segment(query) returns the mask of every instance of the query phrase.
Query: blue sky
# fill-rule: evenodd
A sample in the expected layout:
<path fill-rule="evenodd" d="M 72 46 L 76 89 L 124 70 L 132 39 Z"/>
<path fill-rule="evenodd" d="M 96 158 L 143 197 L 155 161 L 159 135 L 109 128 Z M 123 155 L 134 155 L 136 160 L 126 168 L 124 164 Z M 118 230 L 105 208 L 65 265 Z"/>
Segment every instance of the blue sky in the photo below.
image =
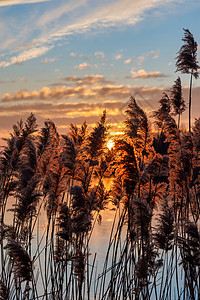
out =
<path fill-rule="evenodd" d="M 34 112 L 40 124 L 46 119 L 53 119 L 61 132 L 66 131 L 70 123 L 80 124 L 86 119 L 90 125 L 97 120 L 100 113 L 106 107 L 111 124 L 123 120 L 122 109 L 132 93 L 147 112 L 155 108 L 164 91 L 168 91 L 178 76 L 181 76 L 186 104 L 187 98 L 189 77 L 175 72 L 175 57 L 182 44 L 183 28 L 188 28 L 194 36 L 196 41 L 200 44 L 200 1 L 172 0 L 100 0 L 49 1 L 35 0 L 0 0 L 0 107 L 0 136 L 5 136 L 11 128 L 13 123 L 22 118 L 26 118 L 30 111 Z M 198 93 L 199 95 L 199 79 L 194 81 L 193 100 L 193 118 L 199 116 Z M 187 118 L 186 113 L 183 122 Z"/>

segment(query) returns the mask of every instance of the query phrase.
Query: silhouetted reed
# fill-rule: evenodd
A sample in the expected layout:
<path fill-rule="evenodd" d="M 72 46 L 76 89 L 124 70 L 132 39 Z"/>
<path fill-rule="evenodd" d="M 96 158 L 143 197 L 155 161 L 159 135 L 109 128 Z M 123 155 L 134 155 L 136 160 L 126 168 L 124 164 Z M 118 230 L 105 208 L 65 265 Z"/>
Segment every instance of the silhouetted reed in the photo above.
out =
<path fill-rule="evenodd" d="M 169 207 L 167 198 L 165 195 L 162 205 L 161 215 L 159 213 L 158 224 L 156 228 L 155 239 L 158 244 L 159 248 L 165 250 L 165 251 L 169 251 L 172 247 L 172 243 L 174 238 L 174 220 L 173 211 L 172 207 Z"/>
<path fill-rule="evenodd" d="M 2 280 L 0 280 L 0 300 L 8 300 L 9 298 L 9 291 L 8 289 Z"/>
<path fill-rule="evenodd" d="M 55 124 L 51 121 L 46 121 L 43 128 L 38 132 L 35 116 L 31 114 L 23 124 L 22 120 L 13 126 L 13 131 L 0 156 L 1 200 L 0 263 L 1 268 L 0 285 L 0 299 L 70 299 L 74 300 L 107 299 L 154 300 L 175 299 L 183 300 L 200 298 L 199 262 L 200 256 L 200 241 L 198 228 L 199 216 L 199 190 L 200 122 L 197 118 L 194 123 L 192 132 L 185 132 L 180 129 L 180 116 L 185 107 L 180 94 L 181 82 L 176 82 L 179 86 L 173 86 L 172 99 L 165 93 L 160 101 L 160 106 L 153 116 L 157 130 L 155 134 L 151 131 L 150 119 L 132 96 L 126 111 L 126 118 L 124 122 L 124 134 L 115 139 L 113 149 L 109 150 L 106 146 L 108 138 L 109 127 L 106 122 L 105 110 L 100 119 L 89 132 L 86 123 L 79 127 L 71 123 L 68 134 L 59 135 Z M 98 253 L 91 253 L 90 242 L 96 224 L 102 222 L 102 213 L 109 206 L 113 211 L 113 222 L 102 272 L 97 267 Z M 109 189 L 105 185 L 105 176 L 113 179 Z M 12 217 L 9 224 L 5 224 L 6 209 Z M 174 118 L 175 113 L 179 115 L 178 124 Z"/>
<path fill-rule="evenodd" d="M 21 281 L 26 281 L 24 280 L 30 281 L 32 276 L 32 263 L 30 258 L 28 254 L 19 243 L 13 240 L 8 240 L 8 242 L 6 246 L 5 247 L 7 250 L 11 260 L 14 276 L 15 279 L 19 279 Z"/>

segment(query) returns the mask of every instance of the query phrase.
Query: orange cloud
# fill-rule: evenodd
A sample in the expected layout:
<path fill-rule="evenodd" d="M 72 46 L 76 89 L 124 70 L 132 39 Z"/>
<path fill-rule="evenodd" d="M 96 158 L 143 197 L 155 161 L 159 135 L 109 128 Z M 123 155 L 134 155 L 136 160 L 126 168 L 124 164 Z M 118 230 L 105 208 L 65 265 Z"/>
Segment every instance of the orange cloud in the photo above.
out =
<path fill-rule="evenodd" d="M 109 123 L 117 125 L 125 118 L 124 112 L 126 109 L 130 93 L 135 97 L 139 105 L 149 112 L 158 108 L 158 101 L 162 98 L 163 88 L 154 87 L 150 88 L 146 86 L 134 86 L 128 90 L 128 86 L 116 86 L 115 90 L 111 91 L 112 86 L 106 86 L 97 86 L 96 89 L 91 89 L 95 96 L 92 97 L 93 101 L 87 101 L 64 103 L 56 103 L 50 100 L 54 98 L 48 98 L 43 101 L 39 100 L 31 101 L 14 102 L 13 99 L 14 95 L 11 95 L 12 102 L 7 101 L 1 104 L 0 115 L 0 136 L 6 136 L 6 132 L 12 128 L 12 125 L 21 119 L 25 119 L 32 112 L 35 114 L 41 127 L 45 119 L 52 119 L 55 123 L 61 133 L 65 133 L 71 123 L 78 125 L 82 124 L 86 120 L 88 124 L 92 124 L 97 121 L 103 110 L 106 109 Z M 194 87 L 192 97 L 192 119 L 199 117 L 199 98 L 200 88 Z M 31 96 L 40 94 L 43 98 L 53 96 L 52 90 L 48 88 L 40 90 L 42 91 L 32 91 Z M 183 96 L 187 105 L 188 99 L 188 87 L 183 87 Z M 188 119 L 188 110 L 186 110 L 183 115 L 182 120 L 187 127 Z M 19 92 L 14 96 L 20 99 L 20 95 L 24 97 L 24 95 Z M 112 96 L 118 94 L 122 91 L 121 98 Z M 53 89 L 55 95 L 61 90 Z M 71 91 L 67 90 L 69 94 L 75 91 L 71 87 Z M 105 101 L 105 99 L 113 98 L 118 100 L 112 100 Z M 26 90 L 26 97 L 31 97 Z M 100 99 L 94 100 L 97 94 Z M 79 101 L 85 97 L 80 96 Z M 62 93 L 66 89 L 62 88 Z"/>
<path fill-rule="evenodd" d="M 145 95 L 145 97 L 150 98 L 156 94 L 160 94 L 163 90 L 162 88 L 142 86 L 119 85 L 111 82 L 106 81 L 101 75 L 87 75 L 83 77 L 70 76 L 64 79 L 74 82 L 76 86 L 68 87 L 64 85 L 60 86 L 59 83 L 57 87 L 51 88 L 45 86 L 39 91 L 36 90 L 32 91 L 20 90 L 12 94 L 8 93 L 4 94 L 1 101 L 4 103 L 19 101 L 28 101 L 35 100 L 33 101 L 41 100 L 52 101 L 59 100 L 63 100 L 71 98 L 75 101 L 80 100 L 90 100 L 94 101 L 96 100 L 101 101 L 120 100 L 125 100 L 129 99 L 130 95 L 136 93 L 140 93 L 141 95 Z"/>
<path fill-rule="evenodd" d="M 130 62 L 133 60 L 130 59 L 128 59 L 123 62 L 126 64 L 132 63 Z"/>
<path fill-rule="evenodd" d="M 95 74 L 97 75 L 86 75 L 83 77 L 72 76 L 68 76 L 68 77 L 62 79 L 65 81 L 73 82 L 78 85 L 89 85 L 98 83 L 101 84 L 114 84 L 114 82 L 109 80 L 106 80 L 103 75 Z"/>

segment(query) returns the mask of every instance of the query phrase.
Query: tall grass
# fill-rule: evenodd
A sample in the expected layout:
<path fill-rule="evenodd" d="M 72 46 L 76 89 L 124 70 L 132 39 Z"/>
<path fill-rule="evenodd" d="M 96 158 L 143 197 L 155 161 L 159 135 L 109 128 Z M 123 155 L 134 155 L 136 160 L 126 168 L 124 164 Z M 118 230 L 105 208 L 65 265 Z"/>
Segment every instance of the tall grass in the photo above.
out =
<path fill-rule="evenodd" d="M 160 106 L 153 116 L 157 134 L 152 132 L 149 118 L 132 96 L 128 105 L 124 125 L 124 135 L 116 138 L 114 148 L 110 151 L 106 146 L 110 127 L 106 124 L 106 112 L 104 112 L 92 130 L 88 130 L 85 122 L 81 127 L 71 124 L 68 134 L 60 136 L 55 125 L 52 121 L 46 121 L 43 128 L 38 131 L 35 115 L 31 114 L 24 123 L 20 121 L 14 127 L 1 154 L 0 161 L 1 190 L 0 197 L 1 220 L 0 229 L 0 299 L 138 299 L 200 299 L 200 266 L 199 199 L 200 119 L 195 120 L 192 132 L 180 131 L 180 114 L 177 126 L 171 106 L 170 99 L 165 93 L 160 101 Z M 101 222 L 101 212 L 109 207 L 108 203 L 112 203 L 113 213 L 113 223 L 108 241 L 106 257 L 101 271 L 97 266 L 99 253 L 91 253 L 90 246 L 92 234 L 96 224 Z M 114 178 L 109 191 L 104 184 L 104 177 Z M 6 221 L 7 214 L 11 215 L 10 222 Z"/>

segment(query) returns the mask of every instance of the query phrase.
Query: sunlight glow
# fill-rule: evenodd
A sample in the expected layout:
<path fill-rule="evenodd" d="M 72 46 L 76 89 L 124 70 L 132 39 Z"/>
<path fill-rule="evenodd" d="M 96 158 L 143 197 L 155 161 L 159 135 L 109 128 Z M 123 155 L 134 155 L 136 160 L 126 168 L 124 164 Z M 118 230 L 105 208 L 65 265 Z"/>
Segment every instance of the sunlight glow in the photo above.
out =
<path fill-rule="evenodd" d="M 107 146 L 110 151 L 114 146 L 115 145 L 114 141 L 110 139 L 107 143 Z"/>

